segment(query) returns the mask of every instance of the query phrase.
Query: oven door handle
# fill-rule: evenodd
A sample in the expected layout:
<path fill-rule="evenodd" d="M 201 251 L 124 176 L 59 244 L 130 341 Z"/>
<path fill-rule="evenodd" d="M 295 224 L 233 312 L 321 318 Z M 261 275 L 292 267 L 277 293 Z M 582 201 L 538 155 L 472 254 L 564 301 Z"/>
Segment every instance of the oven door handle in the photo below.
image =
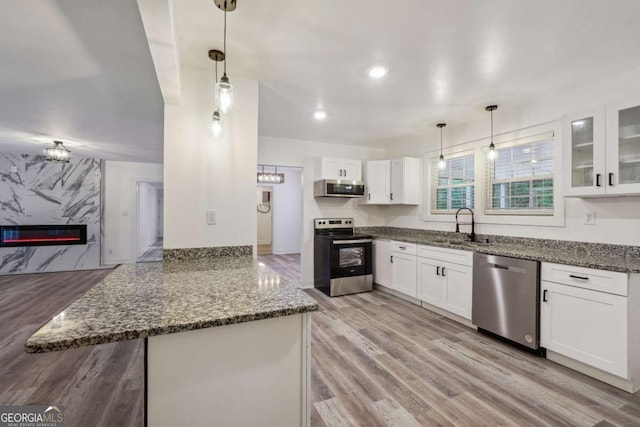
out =
<path fill-rule="evenodd" d="M 337 245 L 354 244 L 371 243 L 373 239 L 359 239 L 355 240 L 336 240 L 332 241 L 332 243 Z"/>

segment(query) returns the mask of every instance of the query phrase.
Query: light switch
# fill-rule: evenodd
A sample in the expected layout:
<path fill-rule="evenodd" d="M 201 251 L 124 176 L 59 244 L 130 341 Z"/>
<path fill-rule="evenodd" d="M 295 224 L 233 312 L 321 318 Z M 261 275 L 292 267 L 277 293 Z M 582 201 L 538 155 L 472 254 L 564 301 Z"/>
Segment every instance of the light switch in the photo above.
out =
<path fill-rule="evenodd" d="M 11 172 L 13 173 L 17 173 L 18 171 L 17 167 L 16 165 L 12 165 L 11 168 Z"/>
<path fill-rule="evenodd" d="M 584 224 L 589 225 L 594 225 L 595 223 L 595 211 L 591 210 L 587 210 L 585 211 Z"/>
<path fill-rule="evenodd" d="M 214 210 L 208 210 L 207 213 L 207 224 L 210 225 L 215 225 L 216 223 L 216 211 Z"/>

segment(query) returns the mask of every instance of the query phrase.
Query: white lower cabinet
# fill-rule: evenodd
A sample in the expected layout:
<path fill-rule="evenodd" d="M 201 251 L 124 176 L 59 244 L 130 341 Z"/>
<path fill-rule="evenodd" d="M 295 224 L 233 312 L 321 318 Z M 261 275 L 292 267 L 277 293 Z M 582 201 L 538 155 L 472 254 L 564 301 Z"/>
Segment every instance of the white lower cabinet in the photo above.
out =
<path fill-rule="evenodd" d="M 417 298 L 424 302 L 445 310 L 466 319 L 471 320 L 472 299 L 472 253 L 468 251 L 463 251 L 425 246 L 419 246 L 418 251 L 417 271 L 418 291 Z M 459 260 L 462 264 L 449 262 L 450 259 Z"/>
<path fill-rule="evenodd" d="M 636 331 L 640 320 L 640 275 L 577 267 L 543 262 L 541 266 L 540 339 L 541 346 L 547 349 L 548 358 L 630 392 L 636 392 L 640 387 L 640 334 Z"/>
<path fill-rule="evenodd" d="M 392 265 L 391 261 L 392 247 L 392 242 L 389 240 L 373 239 L 373 256 L 374 260 L 373 271 L 373 281 L 378 284 L 388 287 L 392 287 Z"/>
<path fill-rule="evenodd" d="M 541 345 L 548 349 L 618 376 L 626 378 L 628 374 L 627 307 L 627 297 L 544 281 L 541 287 L 543 298 L 541 305 Z"/>
<path fill-rule="evenodd" d="M 392 288 L 397 291 L 411 297 L 416 298 L 417 289 L 416 274 L 416 255 L 393 251 L 392 254 Z"/>

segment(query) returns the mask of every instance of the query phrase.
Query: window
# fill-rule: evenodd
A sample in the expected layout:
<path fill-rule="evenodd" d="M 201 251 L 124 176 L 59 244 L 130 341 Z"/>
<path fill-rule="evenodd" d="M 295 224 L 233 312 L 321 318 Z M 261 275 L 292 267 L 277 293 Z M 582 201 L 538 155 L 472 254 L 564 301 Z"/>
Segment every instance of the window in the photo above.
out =
<path fill-rule="evenodd" d="M 554 163 L 554 145 L 553 136 L 496 150 L 497 155 L 494 161 L 487 162 L 487 181 L 485 209 L 486 214 L 496 214 L 553 215 L 554 203 L 553 185 Z"/>
<path fill-rule="evenodd" d="M 438 159 L 430 160 L 431 180 L 431 214 L 444 213 L 449 213 L 463 207 L 474 208 L 474 154 L 467 154 L 451 158 L 447 158 L 445 169 L 438 169 Z"/>

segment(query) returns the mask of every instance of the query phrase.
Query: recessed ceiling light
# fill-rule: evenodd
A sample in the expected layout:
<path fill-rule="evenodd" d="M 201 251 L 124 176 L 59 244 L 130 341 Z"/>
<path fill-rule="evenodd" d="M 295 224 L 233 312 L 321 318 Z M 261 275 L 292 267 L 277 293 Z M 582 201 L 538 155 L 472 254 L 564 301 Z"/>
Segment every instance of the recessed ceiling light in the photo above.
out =
<path fill-rule="evenodd" d="M 368 70 L 368 74 L 371 78 L 375 79 L 379 79 L 383 77 L 387 74 L 388 70 L 389 69 L 383 66 L 373 66 Z"/>
<path fill-rule="evenodd" d="M 314 118 L 319 121 L 325 120 L 327 117 L 327 113 L 324 111 L 319 110 L 314 113 Z"/>

